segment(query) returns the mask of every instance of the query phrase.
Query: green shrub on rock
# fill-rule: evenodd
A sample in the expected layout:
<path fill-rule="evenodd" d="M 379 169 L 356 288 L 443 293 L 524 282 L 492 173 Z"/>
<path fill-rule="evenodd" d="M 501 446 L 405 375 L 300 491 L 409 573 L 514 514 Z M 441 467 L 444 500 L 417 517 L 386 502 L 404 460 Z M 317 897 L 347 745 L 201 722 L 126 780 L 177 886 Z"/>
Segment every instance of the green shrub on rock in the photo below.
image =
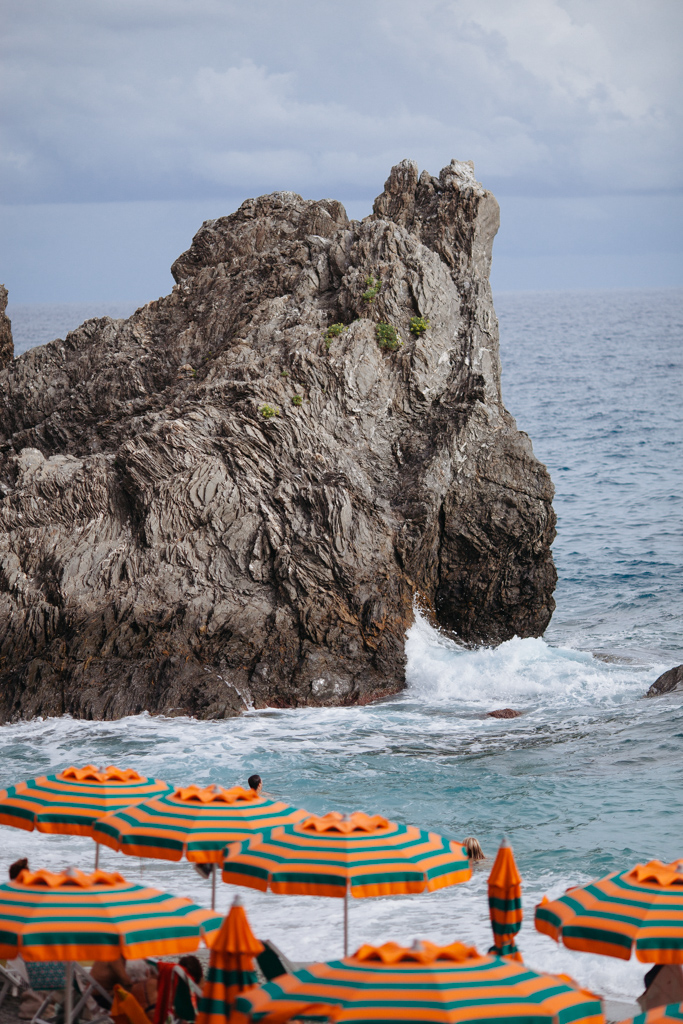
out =
<path fill-rule="evenodd" d="M 302 396 L 298 395 L 294 395 L 292 398 L 292 405 L 299 407 L 303 405 L 303 400 Z"/>
<path fill-rule="evenodd" d="M 382 322 L 376 325 L 376 338 L 381 348 L 391 351 L 396 351 L 402 343 L 395 328 L 389 324 Z"/>
<path fill-rule="evenodd" d="M 430 325 L 430 322 L 428 318 L 415 316 L 411 318 L 409 326 L 410 331 L 415 337 L 419 337 L 426 332 Z"/>
<path fill-rule="evenodd" d="M 372 302 L 381 289 L 381 281 L 379 277 L 375 278 L 372 274 L 371 276 L 366 277 L 365 282 L 367 289 L 362 295 L 363 301 Z"/>
<path fill-rule="evenodd" d="M 342 323 L 334 323 L 328 327 L 324 337 L 326 348 L 329 350 L 332 340 L 340 335 L 344 330 L 346 326 Z"/>
<path fill-rule="evenodd" d="M 260 410 L 261 414 L 265 419 L 269 419 L 280 415 L 280 410 L 272 405 L 266 403 L 262 406 Z"/>

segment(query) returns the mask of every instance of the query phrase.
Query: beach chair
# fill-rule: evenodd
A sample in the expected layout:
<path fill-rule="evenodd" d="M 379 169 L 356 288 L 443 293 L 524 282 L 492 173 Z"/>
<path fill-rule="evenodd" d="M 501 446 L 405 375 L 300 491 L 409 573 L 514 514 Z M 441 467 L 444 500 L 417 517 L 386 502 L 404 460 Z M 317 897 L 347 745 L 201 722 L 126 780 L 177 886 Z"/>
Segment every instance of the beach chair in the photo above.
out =
<path fill-rule="evenodd" d="M 44 1015 L 49 1006 L 53 1005 L 57 1011 L 63 1004 L 64 989 L 66 984 L 66 966 L 64 962 L 30 962 L 25 963 L 30 989 L 39 994 L 44 993 L 44 998 L 31 1020 L 31 1024 L 55 1024 L 54 1020 L 48 1020 Z M 79 963 L 73 963 L 73 997 L 72 1020 L 76 1021 L 91 996 L 96 992 L 102 1001 L 111 1006 L 112 998 Z M 101 1013 L 90 1020 L 90 1024 L 100 1024 L 109 1020 L 109 1011 L 100 1006 Z"/>
<path fill-rule="evenodd" d="M 28 981 L 22 974 L 8 963 L 4 965 L 0 965 L 0 1006 L 2 1006 L 6 997 L 10 992 L 15 996 L 20 992 L 28 987 Z"/>
<path fill-rule="evenodd" d="M 274 943 L 269 940 L 261 940 L 264 947 L 263 952 L 257 955 L 256 959 L 260 969 L 264 976 L 266 981 L 270 981 L 279 976 L 289 973 L 293 973 L 294 968 L 292 964 L 288 959 L 278 948 Z"/>

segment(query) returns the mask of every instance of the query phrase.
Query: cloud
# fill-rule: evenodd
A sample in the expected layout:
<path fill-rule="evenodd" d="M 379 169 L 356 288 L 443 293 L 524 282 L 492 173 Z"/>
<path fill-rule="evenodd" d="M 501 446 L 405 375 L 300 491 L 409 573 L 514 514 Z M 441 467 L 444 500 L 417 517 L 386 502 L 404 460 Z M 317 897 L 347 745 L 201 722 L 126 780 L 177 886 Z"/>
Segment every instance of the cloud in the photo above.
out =
<path fill-rule="evenodd" d="M 475 160 L 478 174 L 494 190 L 515 194 L 572 195 L 677 190 L 681 183 L 678 43 L 683 7 L 664 0 L 515 0 L 449 0 L 382 0 L 283 4 L 278 0 L 258 0 L 250 5 L 229 0 L 97 0 L 5 0 L 1 88 L 5 97 L 0 140 L 0 187 L 5 202 L 189 200 L 204 196 L 249 194 L 281 188 L 346 198 L 376 194 L 392 162 L 409 155 L 435 173 L 453 156 Z"/>

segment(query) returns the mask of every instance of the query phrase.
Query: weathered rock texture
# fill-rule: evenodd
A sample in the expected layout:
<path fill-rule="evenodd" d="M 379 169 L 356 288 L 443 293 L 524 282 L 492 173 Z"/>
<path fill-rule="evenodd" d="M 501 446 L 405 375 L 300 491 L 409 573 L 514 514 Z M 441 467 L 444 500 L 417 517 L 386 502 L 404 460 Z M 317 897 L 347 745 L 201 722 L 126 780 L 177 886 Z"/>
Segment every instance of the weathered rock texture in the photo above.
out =
<path fill-rule="evenodd" d="M 683 664 L 668 670 L 659 676 L 651 686 L 644 696 L 649 698 L 659 696 L 672 692 L 683 691 Z"/>
<path fill-rule="evenodd" d="M 11 322 L 7 316 L 5 311 L 7 306 L 8 294 L 6 287 L 0 283 L 0 369 L 9 364 L 14 358 L 14 351 L 11 327 Z"/>
<path fill-rule="evenodd" d="M 499 206 L 475 179 L 471 165 L 455 161 L 435 178 L 406 161 L 394 168 L 370 218 L 350 222 L 338 201 L 306 201 L 286 191 L 247 201 L 234 215 L 205 223 L 173 268 L 173 293 L 140 309 L 128 321 L 90 320 L 65 338 L 22 355 L 0 374 L 0 527 L 1 715 L 6 720 L 39 713 L 109 718 L 144 710 L 222 717 L 255 707 L 362 703 L 401 689 L 404 678 L 404 636 L 417 594 L 441 625 L 468 642 L 489 643 L 542 633 L 551 617 L 556 576 L 550 552 L 555 523 L 552 481 L 501 402 L 497 327 L 488 279 Z M 380 348 L 375 334 L 378 321 L 395 325 L 404 344 L 394 353 Z M 418 339 L 409 332 L 410 318 L 428 316 L 431 328 Z M 382 283 L 374 299 L 365 298 L 368 276 Z M 326 343 L 327 327 L 347 325 Z M 279 409 L 279 416 L 263 417 L 264 405 Z"/>

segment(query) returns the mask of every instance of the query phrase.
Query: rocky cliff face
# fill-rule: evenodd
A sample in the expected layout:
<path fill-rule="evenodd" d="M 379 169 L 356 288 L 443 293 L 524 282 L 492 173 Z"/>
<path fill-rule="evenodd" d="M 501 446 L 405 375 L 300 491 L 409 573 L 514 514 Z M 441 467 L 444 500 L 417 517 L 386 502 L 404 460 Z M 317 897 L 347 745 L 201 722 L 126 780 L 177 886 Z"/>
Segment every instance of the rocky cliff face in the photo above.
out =
<path fill-rule="evenodd" d="M 1 717 L 5 720 L 39 713 L 111 718 L 141 710 L 222 718 L 248 706 L 362 703 L 396 691 L 404 684 L 404 640 L 416 594 L 441 625 L 473 644 L 541 634 L 551 617 L 556 576 L 550 553 L 555 523 L 552 481 L 501 402 L 497 327 L 488 278 L 499 207 L 475 179 L 471 165 L 454 161 L 436 179 L 406 160 L 393 169 L 370 218 L 350 222 L 338 201 L 314 202 L 283 192 L 247 201 L 234 215 L 205 223 L 173 267 L 173 293 L 140 309 L 128 321 L 90 320 L 65 338 L 24 354 L 0 372 L 0 618 Z M 411 318 L 428 318 L 428 330 L 411 334 Z"/>
<path fill-rule="evenodd" d="M 13 341 L 11 327 L 11 322 L 7 316 L 5 311 L 7 306 L 8 294 L 6 287 L 0 283 L 0 369 L 7 365 L 12 361 L 14 354 Z"/>

